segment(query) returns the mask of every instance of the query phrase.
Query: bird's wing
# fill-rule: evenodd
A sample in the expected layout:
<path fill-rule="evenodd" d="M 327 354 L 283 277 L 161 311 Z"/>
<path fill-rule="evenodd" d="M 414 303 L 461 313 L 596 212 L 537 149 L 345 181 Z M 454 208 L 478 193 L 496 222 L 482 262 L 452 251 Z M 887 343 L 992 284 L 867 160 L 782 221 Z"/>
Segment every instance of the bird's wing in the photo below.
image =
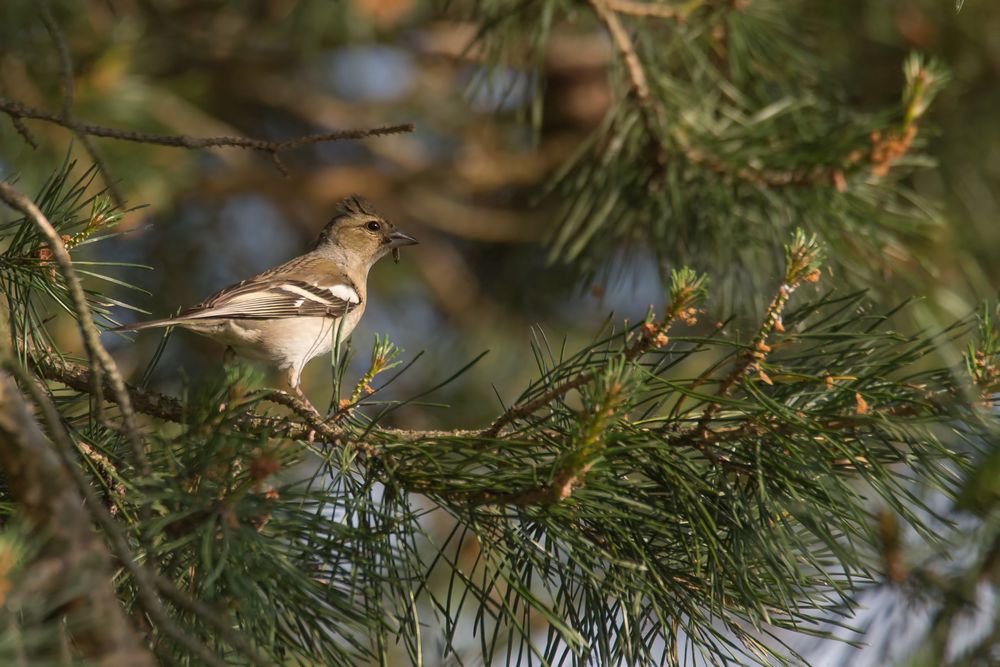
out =
<path fill-rule="evenodd" d="M 304 262 L 299 259 L 224 289 L 197 305 L 179 314 L 176 319 L 276 319 L 300 317 L 341 317 L 361 303 L 361 296 L 350 280 L 334 267 L 325 267 L 315 262 Z"/>

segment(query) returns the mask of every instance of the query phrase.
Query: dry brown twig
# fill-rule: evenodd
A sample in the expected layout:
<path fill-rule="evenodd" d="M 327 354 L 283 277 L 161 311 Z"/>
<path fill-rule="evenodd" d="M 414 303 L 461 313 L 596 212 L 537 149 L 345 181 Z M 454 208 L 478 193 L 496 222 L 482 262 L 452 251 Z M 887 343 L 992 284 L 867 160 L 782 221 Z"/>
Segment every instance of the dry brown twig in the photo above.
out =
<path fill-rule="evenodd" d="M 286 140 L 274 141 L 237 136 L 195 137 L 184 135 L 165 135 L 148 133 L 78 122 L 70 123 L 57 114 L 25 105 L 16 101 L 0 98 L 0 111 L 17 120 L 26 119 L 40 120 L 78 131 L 90 136 L 139 143 L 189 149 L 200 149 L 216 147 L 230 147 L 258 151 L 268 154 L 279 170 L 287 176 L 288 171 L 279 158 L 281 153 L 307 145 L 342 140 L 351 140 L 410 132 L 414 130 L 413 123 L 380 126 L 367 129 L 343 130 L 307 135 Z"/>
<path fill-rule="evenodd" d="M 631 91 L 639 107 L 644 125 L 653 149 L 653 159 L 660 170 L 664 167 L 668 160 L 667 148 L 662 138 L 666 123 L 661 107 L 654 102 L 645 71 L 631 38 L 619 18 L 618 13 L 607 0 L 588 0 L 596 17 L 605 25 L 618 52 L 625 64 L 630 83 Z"/>

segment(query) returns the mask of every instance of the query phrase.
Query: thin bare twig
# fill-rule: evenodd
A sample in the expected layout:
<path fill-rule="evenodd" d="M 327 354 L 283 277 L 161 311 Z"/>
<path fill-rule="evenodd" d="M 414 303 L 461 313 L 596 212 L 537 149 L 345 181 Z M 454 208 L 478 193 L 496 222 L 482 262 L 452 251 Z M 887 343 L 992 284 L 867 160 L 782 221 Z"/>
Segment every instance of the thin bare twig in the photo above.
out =
<path fill-rule="evenodd" d="M 55 261 L 64 277 L 71 299 L 92 371 L 91 394 L 101 396 L 103 384 L 102 373 L 107 375 L 121 414 L 126 436 L 132 450 L 136 467 L 142 476 L 148 476 L 151 471 L 141 438 L 135 424 L 133 407 L 123 379 L 114 361 L 101 344 L 80 280 L 73 266 L 72 260 L 60 236 L 35 203 L 16 190 L 8 182 L 0 181 L 0 199 L 32 221 L 45 237 Z"/>
<path fill-rule="evenodd" d="M 18 133 L 24 140 L 27 143 L 34 149 L 38 149 L 38 143 L 19 117 L 11 116 L 11 121 L 13 126 Z"/>
<path fill-rule="evenodd" d="M 0 111 L 13 118 L 39 120 L 59 125 L 91 136 L 140 143 L 190 149 L 200 149 L 216 147 L 229 147 L 260 151 L 272 157 L 283 172 L 284 168 L 280 161 L 280 153 L 311 144 L 345 140 L 352 140 L 410 132 L 415 129 L 412 123 L 381 126 L 367 129 L 343 130 L 307 135 L 286 140 L 276 141 L 234 136 L 192 137 L 185 135 L 162 135 L 76 122 L 70 124 L 58 115 L 44 110 L 28 106 L 16 101 L 0 98 Z"/>

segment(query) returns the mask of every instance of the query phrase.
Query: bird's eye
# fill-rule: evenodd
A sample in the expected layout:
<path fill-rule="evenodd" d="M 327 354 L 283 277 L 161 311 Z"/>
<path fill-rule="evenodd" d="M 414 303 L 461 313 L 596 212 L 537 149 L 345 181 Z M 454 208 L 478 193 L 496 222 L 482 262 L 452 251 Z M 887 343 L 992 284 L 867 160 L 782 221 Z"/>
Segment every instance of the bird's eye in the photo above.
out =
<path fill-rule="evenodd" d="M 381 224 L 376 221 L 371 221 L 366 224 L 366 228 L 371 231 L 376 232 L 381 231 Z"/>

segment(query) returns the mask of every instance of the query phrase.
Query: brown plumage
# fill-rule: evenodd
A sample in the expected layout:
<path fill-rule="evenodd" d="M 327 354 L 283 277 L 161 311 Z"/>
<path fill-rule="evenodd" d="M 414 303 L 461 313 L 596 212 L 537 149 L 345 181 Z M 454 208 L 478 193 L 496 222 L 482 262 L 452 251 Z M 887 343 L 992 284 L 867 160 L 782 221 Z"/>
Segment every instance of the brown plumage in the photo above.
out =
<path fill-rule="evenodd" d="M 353 195 L 339 202 L 336 214 L 323 230 L 309 252 L 222 290 L 174 317 L 121 326 L 118 330 L 141 330 L 160 327 L 176 326 L 190 330 L 218 341 L 245 357 L 267 362 L 281 369 L 286 385 L 308 404 L 299 387 L 301 373 L 308 360 L 332 350 L 334 334 L 343 340 L 351 333 L 365 310 L 367 275 L 372 265 L 382 257 L 402 246 L 417 243 L 413 238 L 400 232 L 364 199 Z"/>

